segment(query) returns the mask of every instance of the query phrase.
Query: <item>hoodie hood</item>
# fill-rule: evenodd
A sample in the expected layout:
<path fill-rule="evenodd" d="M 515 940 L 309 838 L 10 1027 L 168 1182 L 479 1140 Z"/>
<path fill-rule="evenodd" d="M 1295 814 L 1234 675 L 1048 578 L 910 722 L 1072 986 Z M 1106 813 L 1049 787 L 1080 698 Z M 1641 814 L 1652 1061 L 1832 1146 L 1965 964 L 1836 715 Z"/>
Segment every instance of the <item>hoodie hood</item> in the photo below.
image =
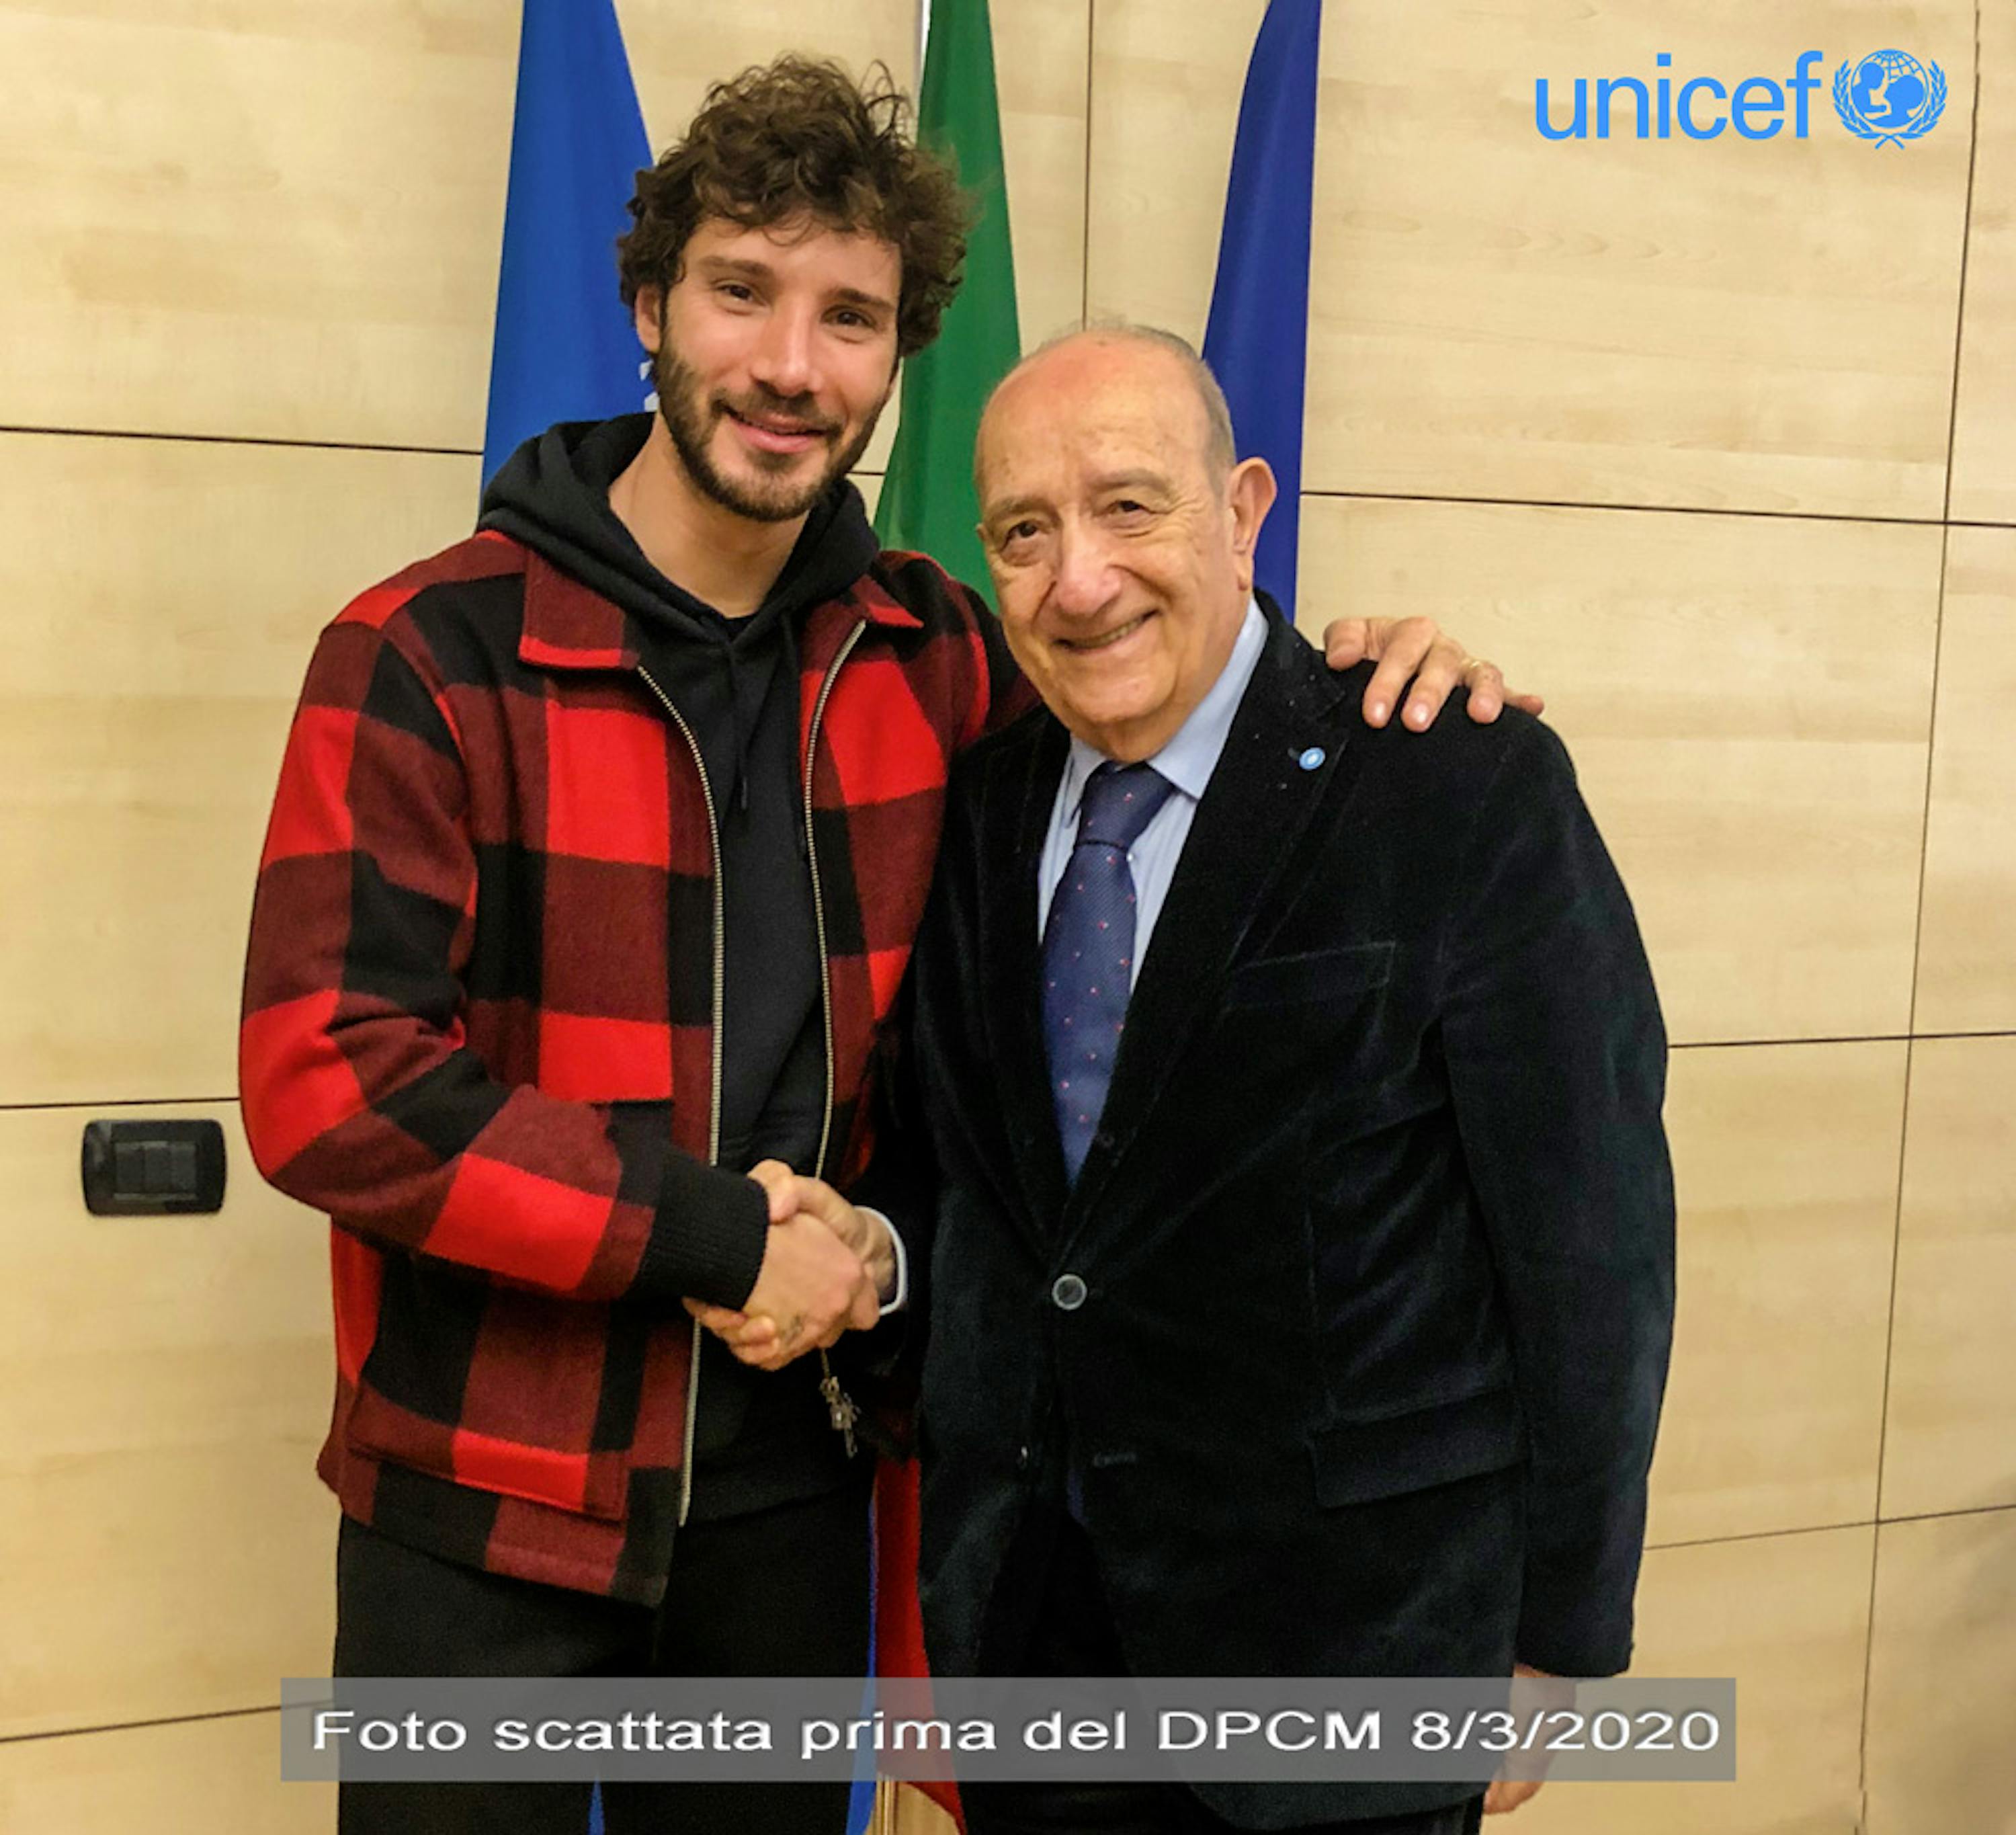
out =
<path fill-rule="evenodd" d="M 477 526 L 506 534 L 642 622 L 649 634 L 740 645 L 758 631 L 842 594 L 873 564 L 879 547 L 858 489 L 845 478 L 837 481 L 813 506 L 790 557 L 755 615 L 729 620 L 662 574 L 646 557 L 608 503 L 609 486 L 641 450 L 655 417 L 642 412 L 607 421 L 562 423 L 522 444 L 499 469 L 484 493 Z"/>

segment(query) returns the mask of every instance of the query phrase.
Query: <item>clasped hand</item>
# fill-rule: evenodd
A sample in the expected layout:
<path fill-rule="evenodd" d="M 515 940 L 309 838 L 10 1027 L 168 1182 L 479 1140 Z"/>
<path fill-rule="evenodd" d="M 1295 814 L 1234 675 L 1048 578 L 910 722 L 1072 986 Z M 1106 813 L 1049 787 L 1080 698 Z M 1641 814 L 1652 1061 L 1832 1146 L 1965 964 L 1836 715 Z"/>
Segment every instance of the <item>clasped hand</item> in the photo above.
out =
<path fill-rule="evenodd" d="M 752 1168 L 748 1176 L 765 1189 L 769 1202 L 770 1228 L 758 1279 L 740 1310 L 687 1299 L 686 1309 L 747 1365 L 777 1370 L 805 1353 L 831 1346 L 848 1329 L 866 1330 L 877 1324 L 883 1292 L 894 1283 L 894 1249 L 880 1218 L 856 1208 L 823 1181 L 794 1173 L 781 1163 L 768 1159 Z"/>

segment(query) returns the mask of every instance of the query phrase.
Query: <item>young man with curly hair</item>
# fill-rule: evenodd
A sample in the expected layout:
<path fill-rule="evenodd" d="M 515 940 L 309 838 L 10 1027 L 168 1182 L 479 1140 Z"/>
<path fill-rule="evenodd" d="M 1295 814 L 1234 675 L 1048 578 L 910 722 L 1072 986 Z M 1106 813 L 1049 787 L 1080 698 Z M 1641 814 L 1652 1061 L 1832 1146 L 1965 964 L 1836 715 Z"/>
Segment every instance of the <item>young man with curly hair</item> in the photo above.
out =
<path fill-rule="evenodd" d="M 338 1675 L 861 1674 L 868 1647 L 868 1481 L 841 1338 L 902 1301 L 901 1247 L 859 1186 L 871 1144 L 866 1082 L 931 881 L 950 759 L 1031 703 L 984 604 L 921 555 L 880 552 L 847 472 L 864 449 L 902 359 L 931 342 L 958 283 L 965 207 L 952 175 L 910 140 L 901 96 L 790 56 L 715 87 L 682 140 L 639 178 L 620 279 L 657 384 L 657 413 L 555 427 L 520 449 L 491 484 L 474 535 L 362 594 L 321 636 L 290 740 L 258 880 L 241 1046 L 244 1119 L 265 1176 L 331 1217 L 338 1381 L 320 1472 L 340 1499 Z M 345 1785 L 344 1833 L 584 1830 L 588 1786 Z M 607 1830 L 839 1831 L 844 1786 L 628 1786 L 605 1792 Z M 711 1304 L 774 1322 L 775 1368 L 744 1365 L 688 1314 Z M 1437 701 L 1461 663 L 1445 645 L 1415 690 Z M 1432 630 L 1413 633 L 1387 687 L 1391 701 Z"/>

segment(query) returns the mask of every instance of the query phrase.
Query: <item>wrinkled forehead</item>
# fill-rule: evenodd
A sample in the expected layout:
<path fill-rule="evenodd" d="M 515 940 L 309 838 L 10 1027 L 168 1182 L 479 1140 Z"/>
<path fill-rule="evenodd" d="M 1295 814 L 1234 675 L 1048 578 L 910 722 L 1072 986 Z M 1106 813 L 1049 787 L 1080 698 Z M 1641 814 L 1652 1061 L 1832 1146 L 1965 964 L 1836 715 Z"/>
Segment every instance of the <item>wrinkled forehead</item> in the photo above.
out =
<path fill-rule="evenodd" d="M 1109 363 L 1084 360 L 1085 354 L 1066 346 L 1013 372 L 996 392 L 983 418 L 975 460 L 983 511 L 992 499 L 1013 494 L 1072 495 L 1107 476 L 1154 474 L 1179 482 L 1203 470 L 1205 440 L 1203 413 L 1185 377 L 1157 352 L 1124 349 Z"/>

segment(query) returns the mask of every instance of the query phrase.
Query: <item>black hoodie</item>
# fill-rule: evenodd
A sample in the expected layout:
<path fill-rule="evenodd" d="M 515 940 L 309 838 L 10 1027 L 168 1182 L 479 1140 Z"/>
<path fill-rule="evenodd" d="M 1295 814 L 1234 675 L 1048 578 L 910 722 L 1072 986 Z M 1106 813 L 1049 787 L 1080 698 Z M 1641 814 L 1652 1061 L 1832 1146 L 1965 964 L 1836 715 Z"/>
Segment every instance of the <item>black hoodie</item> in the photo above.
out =
<path fill-rule="evenodd" d="M 479 525 L 509 535 L 631 615 L 639 636 L 642 668 L 693 729 L 717 814 L 724 925 L 720 1165 L 741 1170 L 767 1157 L 808 1170 L 817 1150 L 826 1091 L 819 951 L 798 771 L 797 631 L 806 611 L 844 593 L 873 563 L 878 549 L 858 491 L 842 480 L 815 504 L 781 572 L 754 614 L 731 619 L 664 576 L 645 556 L 608 502 L 609 487 L 643 446 L 653 417 L 640 413 L 601 423 L 565 423 L 524 444 L 500 469 L 484 493 Z M 778 1383 L 739 1365 L 711 1336 L 704 1340 L 693 1515 L 718 1516 L 817 1494 L 844 1474 L 841 1447 L 816 1393 L 817 1363 L 801 1359 Z"/>

